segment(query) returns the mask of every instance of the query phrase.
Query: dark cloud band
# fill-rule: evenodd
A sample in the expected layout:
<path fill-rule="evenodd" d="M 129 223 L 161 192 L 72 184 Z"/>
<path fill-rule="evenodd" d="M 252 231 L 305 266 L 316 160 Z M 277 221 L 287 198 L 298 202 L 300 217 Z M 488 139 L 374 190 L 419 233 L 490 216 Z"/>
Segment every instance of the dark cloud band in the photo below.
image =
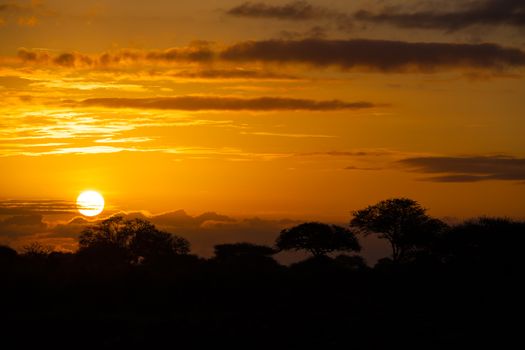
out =
<path fill-rule="evenodd" d="M 474 44 L 411 42 L 361 39 L 347 40 L 306 39 L 302 40 L 271 40 L 239 42 L 222 49 L 211 49 L 210 46 L 198 45 L 152 52 L 123 50 L 115 53 L 90 56 L 78 53 L 64 53 L 56 55 L 43 51 L 19 50 L 18 55 L 25 64 L 35 64 L 52 65 L 69 68 L 104 68 L 129 64 L 146 66 L 159 63 L 172 64 L 183 61 L 205 64 L 216 61 L 243 63 L 261 62 L 279 64 L 305 64 L 320 67 L 334 66 L 349 70 L 383 72 L 431 72 L 455 69 L 471 69 L 496 71 L 525 66 L 525 53 L 519 49 L 506 47 L 491 43 Z"/>
<path fill-rule="evenodd" d="M 338 66 L 345 69 L 362 68 L 375 71 L 392 72 L 412 70 L 423 71 L 431 71 L 439 69 L 461 68 L 494 69 L 500 69 L 525 65 L 525 53 L 519 49 L 502 47 L 495 44 L 470 44 L 409 42 L 378 40 L 331 40 L 308 39 L 297 41 L 274 40 L 262 41 L 252 41 L 235 44 L 225 50 L 220 54 L 224 60 L 235 61 L 259 61 L 281 63 L 301 63 L 319 66 Z"/>
<path fill-rule="evenodd" d="M 525 158 L 518 158 L 500 155 L 495 156 L 455 157 L 417 157 L 404 159 L 399 161 L 400 165 L 416 172 L 427 174 L 434 174 L 435 176 L 425 178 L 425 180 L 437 182 L 474 182 L 490 180 L 525 181 Z"/>
<path fill-rule="evenodd" d="M 99 98 L 87 99 L 77 103 L 82 106 L 98 106 L 114 108 L 162 109 L 183 110 L 189 111 L 210 110 L 247 110 L 260 111 L 283 110 L 299 110 L 322 111 L 369 108 L 374 107 L 374 104 L 367 102 L 346 102 L 338 100 L 316 101 L 317 100 L 270 97 L 264 97 L 248 99 L 231 97 L 214 97 L 185 96 L 181 97 L 147 98 Z"/>
<path fill-rule="evenodd" d="M 318 6 L 314 6 L 305 1 L 294 1 L 283 5 L 271 5 L 260 2 L 246 2 L 234 7 L 227 11 L 227 14 L 240 17 L 261 18 L 271 18 L 293 20 L 307 20 L 323 18 L 327 17 L 331 13 L 327 10 Z"/>
<path fill-rule="evenodd" d="M 450 11 L 443 11 L 439 9 L 433 9 L 409 11 L 401 12 L 390 9 L 386 9 L 377 13 L 364 10 L 359 11 L 354 15 L 355 19 L 366 22 L 390 24 L 398 27 L 411 28 L 443 29 L 452 31 L 462 29 L 476 25 L 486 26 L 503 25 L 521 27 L 525 27 L 525 2 L 522 0 L 478 0 L 465 3 L 458 2 L 460 7 Z"/>

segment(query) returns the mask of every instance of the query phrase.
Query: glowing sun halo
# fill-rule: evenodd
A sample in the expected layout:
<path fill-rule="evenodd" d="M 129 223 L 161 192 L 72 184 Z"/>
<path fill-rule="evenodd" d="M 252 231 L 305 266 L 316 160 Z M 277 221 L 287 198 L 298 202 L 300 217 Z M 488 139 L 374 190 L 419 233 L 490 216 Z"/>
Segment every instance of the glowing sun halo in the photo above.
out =
<path fill-rule="evenodd" d="M 82 214 L 86 216 L 95 216 L 99 214 L 103 211 L 104 207 L 104 199 L 101 194 L 95 191 L 85 191 L 80 194 L 77 198 L 77 205 L 78 211 Z"/>

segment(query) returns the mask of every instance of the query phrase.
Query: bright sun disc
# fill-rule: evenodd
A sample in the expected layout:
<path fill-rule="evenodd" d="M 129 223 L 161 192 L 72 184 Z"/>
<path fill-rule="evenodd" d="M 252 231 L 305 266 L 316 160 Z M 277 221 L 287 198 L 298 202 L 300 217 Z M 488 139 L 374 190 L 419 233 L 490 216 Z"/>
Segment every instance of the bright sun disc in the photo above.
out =
<path fill-rule="evenodd" d="M 82 214 L 86 216 L 95 216 L 99 214 L 103 211 L 104 207 L 104 199 L 101 194 L 95 191 L 83 191 L 77 198 L 77 205 L 78 211 Z"/>

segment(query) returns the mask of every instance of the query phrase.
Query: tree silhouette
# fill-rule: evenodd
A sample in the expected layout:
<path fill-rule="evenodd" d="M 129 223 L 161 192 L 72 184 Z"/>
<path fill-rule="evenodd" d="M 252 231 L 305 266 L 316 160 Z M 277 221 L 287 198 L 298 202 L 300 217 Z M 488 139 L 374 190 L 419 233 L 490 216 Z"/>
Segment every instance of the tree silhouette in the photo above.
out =
<path fill-rule="evenodd" d="M 301 224 L 291 228 L 282 230 L 276 241 L 276 245 L 279 250 L 304 250 L 308 251 L 316 257 L 322 256 L 335 251 L 359 252 L 361 248 L 357 238 L 350 229 L 335 225 L 331 225 L 315 222 L 310 222 Z"/>
<path fill-rule="evenodd" d="M 448 226 L 440 220 L 431 217 L 426 214 L 426 209 L 422 207 L 419 203 L 413 200 L 405 198 L 395 198 L 381 201 L 364 209 L 353 212 L 353 218 L 350 222 L 350 226 L 360 229 L 365 235 L 376 234 L 379 238 L 388 240 L 392 249 L 392 260 L 395 262 L 405 259 L 409 254 L 420 249 L 424 249 L 429 247 L 435 239 L 437 235 L 445 231 Z"/>
<path fill-rule="evenodd" d="M 124 258 L 133 263 L 141 263 L 145 262 L 149 263 L 168 256 L 189 254 L 190 249 L 190 245 L 187 240 L 169 233 L 158 230 L 154 225 L 147 221 L 140 219 L 126 220 L 121 216 L 115 216 L 105 220 L 82 231 L 79 240 L 79 252 L 87 251 L 89 250 L 104 253 L 108 253 L 120 255 Z"/>

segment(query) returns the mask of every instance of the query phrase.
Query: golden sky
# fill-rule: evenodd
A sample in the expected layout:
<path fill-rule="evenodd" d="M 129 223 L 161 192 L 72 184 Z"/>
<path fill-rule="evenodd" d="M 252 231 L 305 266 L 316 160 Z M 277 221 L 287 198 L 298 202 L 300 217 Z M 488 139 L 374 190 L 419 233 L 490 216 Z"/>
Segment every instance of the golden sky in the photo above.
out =
<path fill-rule="evenodd" d="M 182 209 L 191 214 L 180 215 L 198 226 L 219 221 L 233 231 L 229 219 L 260 217 L 274 229 L 284 224 L 280 219 L 348 222 L 351 211 L 397 195 L 419 200 L 435 216 L 461 218 L 482 215 L 502 215 L 524 218 L 525 201 L 525 50 L 525 4 L 515 0 L 433 1 L 279 1 L 245 2 L 241 0 L 180 2 L 167 0 L 27 1 L 0 1 L 0 236 L 9 241 L 17 238 L 20 227 L 32 227 L 30 233 L 57 240 L 70 234 L 48 233 L 49 226 L 61 219 L 66 224 L 77 213 L 72 204 L 81 190 L 94 189 L 105 195 L 106 213 L 142 211 L 155 214 Z M 211 211 L 225 217 L 198 220 L 200 213 Z"/>

